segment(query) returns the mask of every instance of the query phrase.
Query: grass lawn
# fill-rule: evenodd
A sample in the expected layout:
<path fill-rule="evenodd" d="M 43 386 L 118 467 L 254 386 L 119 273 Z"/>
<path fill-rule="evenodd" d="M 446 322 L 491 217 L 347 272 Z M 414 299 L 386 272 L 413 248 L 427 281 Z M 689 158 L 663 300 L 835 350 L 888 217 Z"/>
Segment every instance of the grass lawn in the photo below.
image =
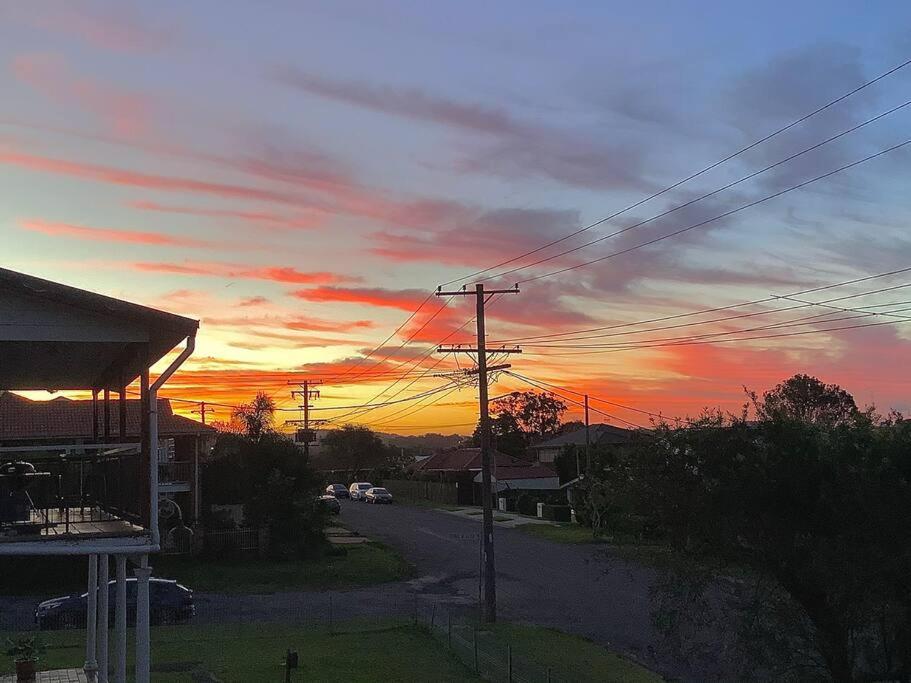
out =
<path fill-rule="evenodd" d="M 193 671 L 208 671 L 224 683 L 284 680 L 283 662 L 287 648 L 298 651 L 300 666 L 292 675 L 292 681 L 324 681 L 337 680 L 360 681 L 386 680 L 405 681 L 479 681 L 473 673 L 447 652 L 445 647 L 422 629 L 390 622 L 387 629 L 353 630 L 331 635 L 323 629 L 270 624 L 249 624 L 218 626 L 173 626 L 152 629 L 153 681 L 165 683 L 193 680 Z M 84 632 L 73 631 L 47 633 L 48 652 L 41 660 L 42 669 L 81 667 L 84 659 Z M 0 660 L 0 674 L 13 671 L 12 660 L 4 658 Z M 131 664 L 133 650 L 131 641 L 128 652 Z"/>
<path fill-rule="evenodd" d="M 653 672 L 586 639 L 543 627 L 504 623 L 499 623 L 488 633 L 487 637 L 511 646 L 514 660 L 523 659 L 538 665 L 542 669 L 551 668 L 555 677 L 559 680 L 599 681 L 612 683 L 660 683 L 663 679 Z"/>
<path fill-rule="evenodd" d="M 327 557 L 316 561 L 286 561 L 262 560 L 257 558 L 233 560 L 208 560 L 167 556 L 158 557 L 153 560 L 156 575 L 175 579 L 195 590 L 213 592 L 240 593 L 272 592 L 291 590 L 324 589 L 354 587 L 406 579 L 413 576 L 415 569 L 390 547 L 376 542 L 368 542 L 362 544 L 347 546 L 347 555 Z"/>
<path fill-rule="evenodd" d="M 347 555 L 303 561 L 276 561 L 253 558 L 226 560 L 155 555 L 151 560 L 155 576 L 175 579 L 198 591 L 243 593 L 355 587 L 410 578 L 415 570 L 394 549 L 379 543 L 369 542 L 348 547 Z M 85 590 L 87 564 L 84 557 L 44 558 L 39 564 L 28 558 L 4 558 L 0 563 L 2 594 L 54 596 Z"/>
<path fill-rule="evenodd" d="M 591 529 L 577 524 L 566 523 L 554 525 L 536 524 L 529 523 L 515 527 L 523 532 L 536 537 L 561 543 L 578 544 L 603 543 L 604 539 L 593 537 Z"/>

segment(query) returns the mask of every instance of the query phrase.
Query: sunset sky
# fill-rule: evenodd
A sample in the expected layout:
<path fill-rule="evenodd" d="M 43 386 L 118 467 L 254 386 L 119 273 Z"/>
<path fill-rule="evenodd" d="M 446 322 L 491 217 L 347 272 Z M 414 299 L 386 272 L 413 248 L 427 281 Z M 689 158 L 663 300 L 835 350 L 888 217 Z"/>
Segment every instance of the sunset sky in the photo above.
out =
<path fill-rule="evenodd" d="M 322 409 L 313 416 L 365 423 L 387 432 L 470 432 L 477 413 L 475 388 L 429 394 L 448 381 L 434 374 L 457 367 L 453 358 L 430 352 L 437 342 L 473 342 L 473 298 L 425 299 L 440 283 L 475 284 L 466 276 L 522 254 L 626 208 L 776 130 L 911 58 L 909 2 L 458 2 L 78 3 L 37 1 L 0 6 L 0 232 L 4 267 L 200 319 L 197 353 L 169 383 L 166 395 L 233 405 L 265 389 L 282 407 L 281 419 L 296 417 L 288 380 L 324 378 L 319 408 L 406 400 L 362 414 Z M 651 218 L 910 101 L 910 65 L 717 168 L 574 238 L 485 274 L 491 287 L 520 283 L 521 293 L 497 298 L 488 312 L 489 340 L 521 343 L 524 353 L 509 358 L 518 373 L 627 406 L 670 416 L 694 415 L 707 405 L 737 410 L 747 388 L 762 391 L 798 371 L 843 385 L 863 403 L 910 412 L 911 325 L 911 272 L 798 296 L 816 302 L 862 294 L 830 305 L 890 313 L 875 316 L 780 301 L 638 327 L 624 324 L 761 299 L 911 267 L 910 145 L 792 192 L 646 247 L 541 279 L 526 280 L 618 252 L 693 225 L 911 139 L 911 105 L 723 192 L 604 241 L 501 277 L 495 276 Z M 649 422 L 645 414 L 601 402 L 615 424 Z M 503 374 L 491 395 L 530 386 Z M 869 327 L 784 337 L 779 334 L 869 323 Z M 608 327 L 573 339 L 541 336 Z M 741 312 L 757 316 L 711 322 Z"/>

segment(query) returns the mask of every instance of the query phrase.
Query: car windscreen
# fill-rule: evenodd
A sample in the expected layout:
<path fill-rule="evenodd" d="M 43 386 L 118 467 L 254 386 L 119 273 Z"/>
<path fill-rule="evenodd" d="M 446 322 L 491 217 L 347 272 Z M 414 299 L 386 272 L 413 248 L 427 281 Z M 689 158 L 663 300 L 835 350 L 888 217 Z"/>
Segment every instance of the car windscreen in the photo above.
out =
<path fill-rule="evenodd" d="M 373 490 L 374 494 L 388 494 L 387 490 L 383 488 L 374 488 Z"/>
<path fill-rule="evenodd" d="M 358 487 L 359 490 L 366 490 L 371 488 L 373 487 L 369 484 L 359 484 Z"/>

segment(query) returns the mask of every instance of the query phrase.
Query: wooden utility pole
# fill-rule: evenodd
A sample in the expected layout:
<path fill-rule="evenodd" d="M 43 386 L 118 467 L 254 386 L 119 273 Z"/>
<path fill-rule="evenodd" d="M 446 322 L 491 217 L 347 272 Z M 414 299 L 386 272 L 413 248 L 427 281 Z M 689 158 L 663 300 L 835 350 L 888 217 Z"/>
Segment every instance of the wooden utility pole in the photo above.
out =
<path fill-rule="evenodd" d="M 297 420 L 287 421 L 288 424 L 295 424 L 302 425 L 304 451 L 305 456 L 309 456 L 310 444 L 313 440 L 313 435 L 310 428 L 310 403 L 311 399 L 319 398 L 320 392 L 311 388 L 314 385 L 320 384 L 321 380 L 305 380 L 299 384 L 302 390 L 293 390 L 291 393 L 292 398 L 296 396 L 302 397 L 303 401 L 299 406 L 302 412 L 302 420 Z"/>
<path fill-rule="evenodd" d="M 586 447 L 586 474 L 588 475 L 591 471 L 591 451 L 590 434 L 589 411 L 589 398 L 586 393 L 584 396 L 584 410 Z"/>
<path fill-rule="evenodd" d="M 498 294 L 507 294 L 518 293 L 518 284 L 513 289 L 501 290 L 485 290 L 483 284 L 477 284 L 473 292 L 464 288 L 453 292 L 444 292 L 438 288 L 436 296 L 466 296 L 475 295 L 476 301 L 477 348 L 466 348 L 461 346 L 439 347 L 438 351 L 444 353 L 473 353 L 477 355 L 479 386 L 479 407 L 480 443 L 482 474 L 484 597 L 484 618 L 489 623 L 496 622 L 496 581 L 493 536 L 492 484 L 490 442 L 490 427 L 488 397 L 488 374 L 485 319 L 485 311 L 486 297 Z M 522 352 L 517 348 L 499 348 L 494 351 L 498 354 L 509 354 Z"/>
<path fill-rule="evenodd" d="M 208 403 L 202 400 L 199 404 L 199 408 L 191 411 L 194 414 L 198 413 L 201 417 L 201 422 L 203 425 L 207 425 L 206 418 L 207 413 L 214 413 L 215 411 L 211 408 L 207 408 Z"/>

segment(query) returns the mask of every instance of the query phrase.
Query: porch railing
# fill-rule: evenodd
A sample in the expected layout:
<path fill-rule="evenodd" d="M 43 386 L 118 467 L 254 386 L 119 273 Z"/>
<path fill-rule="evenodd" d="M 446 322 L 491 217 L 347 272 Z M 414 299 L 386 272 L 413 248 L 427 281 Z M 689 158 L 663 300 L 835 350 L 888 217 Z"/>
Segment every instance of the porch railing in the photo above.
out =
<path fill-rule="evenodd" d="M 117 520 L 139 524 L 141 517 L 142 486 L 148 479 L 140 469 L 140 444 L 82 444 L 74 445 L 0 448 L 0 464 L 11 462 L 29 463 L 36 473 L 30 476 L 0 476 L 0 536 L 47 535 L 51 529 L 55 535 L 73 533 L 76 525 Z"/>

